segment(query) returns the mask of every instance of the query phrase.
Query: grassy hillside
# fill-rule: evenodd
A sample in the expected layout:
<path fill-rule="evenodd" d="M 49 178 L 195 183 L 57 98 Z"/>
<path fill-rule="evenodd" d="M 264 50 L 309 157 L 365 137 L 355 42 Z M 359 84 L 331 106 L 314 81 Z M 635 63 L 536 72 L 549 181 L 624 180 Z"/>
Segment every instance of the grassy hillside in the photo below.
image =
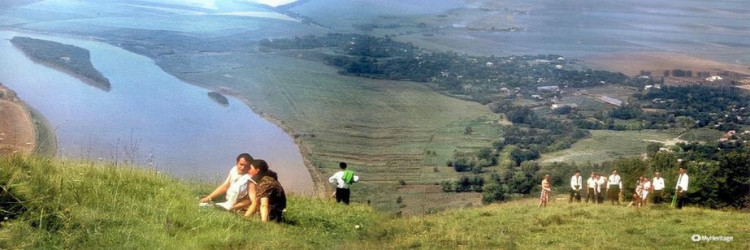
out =
<path fill-rule="evenodd" d="M 197 197 L 213 188 L 204 184 L 179 181 L 154 171 L 124 166 L 14 157 L 0 158 L 0 184 L 3 188 L 0 203 L 2 217 L 9 218 L 0 224 L 0 248 L 73 248 L 78 249 L 101 248 L 259 248 L 366 248 L 444 248 L 461 247 L 477 249 L 557 247 L 632 248 L 641 247 L 746 249 L 750 247 L 750 213 L 711 210 L 689 207 L 679 211 L 665 207 L 635 208 L 585 204 L 569 204 L 565 201 L 555 201 L 546 208 L 536 208 L 537 201 L 533 199 L 443 212 L 420 217 L 389 217 L 361 204 L 342 206 L 325 199 L 291 196 L 287 213 L 289 221 L 283 224 L 266 224 L 254 219 L 244 219 L 229 213 L 197 207 Z M 733 242 L 692 242 L 691 237 L 697 235 L 734 237 Z"/>

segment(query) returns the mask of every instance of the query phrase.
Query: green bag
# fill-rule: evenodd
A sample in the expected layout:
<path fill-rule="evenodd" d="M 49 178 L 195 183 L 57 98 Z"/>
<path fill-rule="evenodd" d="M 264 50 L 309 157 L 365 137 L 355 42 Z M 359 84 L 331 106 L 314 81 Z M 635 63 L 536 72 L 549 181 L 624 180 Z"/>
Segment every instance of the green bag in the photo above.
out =
<path fill-rule="evenodd" d="M 354 172 L 350 170 L 345 170 L 342 178 L 346 184 L 352 184 L 354 181 Z"/>

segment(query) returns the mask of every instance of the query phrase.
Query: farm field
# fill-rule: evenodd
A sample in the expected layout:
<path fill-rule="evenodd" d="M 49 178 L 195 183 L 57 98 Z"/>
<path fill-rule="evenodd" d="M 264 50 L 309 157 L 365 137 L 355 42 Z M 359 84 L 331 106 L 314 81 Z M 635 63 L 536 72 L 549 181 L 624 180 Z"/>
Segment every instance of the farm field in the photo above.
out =
<path fill-rule="evenodd" d="M 619 157 L 631 157 L 645 155 L 646 146 L 651 142 L 659 142 L 667 144 L 678 139 L 673 135 L 664 132 L 643 130 L 644 131 L 620 131 L 592 130 L 590 138 L 582 139 L 573 144 L 571 148 L 542 155 L 540 161 L 544 163 L 561 162 L 569 162 L 586 163 L 584 162 L 598 163 L 610 160 Z"/>

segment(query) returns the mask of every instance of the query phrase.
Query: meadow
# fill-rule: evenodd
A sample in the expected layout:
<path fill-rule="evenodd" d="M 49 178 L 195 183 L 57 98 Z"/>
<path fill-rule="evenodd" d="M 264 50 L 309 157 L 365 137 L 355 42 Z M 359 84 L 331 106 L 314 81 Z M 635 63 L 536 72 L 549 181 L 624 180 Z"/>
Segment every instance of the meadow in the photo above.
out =
<path fill-rule="evenodd" d="M 544 163 L 560 162 L 593 163 L 599 163 L 621 157 L 632 157 L 645 155 L 647 145 L 651 142 L 660 142 L 666 144 L 678 139 L 677 136 L 661 131 L 647 130 L 629 131 L 591 130 L 591 136 L 580 140 L 573 144 L 571 148 L 542 155 L 540 161 Z"/>
<path fill-rule="evenodd" d="M 168 249 L 223 248 L 241 249 L 273 248 L 396 249 L 411 248 L 443 249 L 450 247 L 477 249 L 602 248 L 624 249 L 645 247 L 678 249 L 693 248 L 728 249 L 747 249 L 750 245 L 750 227 L 747 223 L 750 214 L 736 211 L 724 211 L 690 207 L 678 210 L 663 206 L 632 208 L 621 206 L 569 203 L 565 200 L 555 199 L 545 208 L 537 208 L 537 199 L 526 199 L 474 208 L 458 209 L 421 216 L 389 216 L 361 203 L 344 206 L 327 199 L 290 195 L 285 223 L 264 223 L 255 218 L 244 219 L 237 215 L 217 210 L 197 207 L 197 197 L 214 188 L 206 183 L 185 182 L 142 167 L 86 162 L 76 162 L 14 156 L 0 158 L 0 183 L 3 189 L 0 204 L 3 220 L 0 224 L 0 249 L 39 248 L 85 249 L 133 248 Z M 692 241 L 694 235 L 733 237 L 731 242 Z"/>

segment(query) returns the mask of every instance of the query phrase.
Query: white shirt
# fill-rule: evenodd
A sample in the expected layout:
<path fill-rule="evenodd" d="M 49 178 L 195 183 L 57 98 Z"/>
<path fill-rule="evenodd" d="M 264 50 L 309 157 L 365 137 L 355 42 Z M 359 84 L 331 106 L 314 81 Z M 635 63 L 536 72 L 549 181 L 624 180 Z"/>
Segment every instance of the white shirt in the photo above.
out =
<path fill-rule="evenodd" d="M 348 184 L 343 180 L 344 172 L 345 171 L 339 171 L 333 175 L 329 178 L 329 182 L 337 186 L 337 188 L 347 189 L 349 188 L 349 184 Z M 353 177 L 353 182 L 358 182 L 359 180 L 359 176 L 355 175 Z"/>
<path fill-rule="evenodd" d="M 235 180 L 230 185 L 226 192 L 226 198 L 227 198 L 226 202 L 219 203 L 215 204 L 227 209 L 225 210 L 230 210 L 239 199 L 242 198 L 248 194 L 248 185 L 252 177 L 248 174 L 245 174 L 240 176 Z"/>
<path fill-rule="evenodd" d="M 227 201 L 231 200 L 230 194 L 229 192 L 232 187 L 232 186 L 239 178 L 243 176 L 244 175 L 239 173 L 236 166 L 233 166 L 230 170 L 228 175 L 224 183 L 226 183 L 230 185 L 226 193 L 226 199 Z M 244 191 L 246 195 L 247 191 L 246 187 L 245 186 L 245 190 Z M 234 197 L 237 198 L 242 198 L 242 196 L 238 197 Z"/>
<path fill-rule="evenodd" d="M 597 181 L 597 187 L 596 191 L 600 193 L 602 187 L 605 182 L 605 178 L 604 177 L 600 177 Z"/>
<path fill-rule="evenodd" d="M 645 193 L 649 193 L 647 192 L 651 189 L 652 185 L 651 182 L 647 180 L 643 185 L 643 192 Z"/>
<path fill-rule="evenodd" d="M 589 179 L 588 177 L 587 183 L 587 187 L 590 188 L 596 188 L 596 184 L 597 184 L 596 180 L 592 177 L 590 177 Z"/>
<path fill-rule="evenodd" d="M 687 174 L 685 173 L 686 174 L 682 174 L 678 177 L 678 181 L 676 186 L 675 189 L 678 189 L 678 187 L 681 187 L 683 192 L 688 190 L 688 186 L 689 178 Z"/>
<path fill-rule="evenodd" d="M 664 189 L 665 185 L 664 179 L 659 177 L 654 177 L 653 180 L 653 187 L 655 191 L 662 190 Z"/>
<path fill-rule="evenodd" d="M 582 177 L 580 176 L 575 176 L 575 175 L 571 177 L 570 185 L 573 191 L 574 190 L 580 190 L 582 187 Z M 577 184 L 578 188 L 575 187 Z"/>
<path fill-rule="evenodd" d="M 620 176 L 618 175 L 610 175 L 609 178 L 608 185 L 618 185 L 619 188 L 622 189 L 622 185 Z"/>

